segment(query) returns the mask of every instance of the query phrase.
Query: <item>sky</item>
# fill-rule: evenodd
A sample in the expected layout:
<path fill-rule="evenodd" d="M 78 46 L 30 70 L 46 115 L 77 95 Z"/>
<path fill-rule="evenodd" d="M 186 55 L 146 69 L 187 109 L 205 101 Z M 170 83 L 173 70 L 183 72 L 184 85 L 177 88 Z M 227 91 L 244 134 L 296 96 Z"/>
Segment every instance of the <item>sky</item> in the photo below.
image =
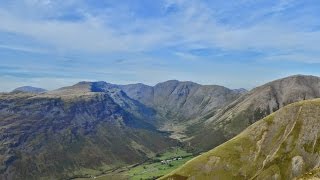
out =
<path fill-rule="evenodd" d="M 201 84 L 217 84 L 232 88 L 245 88 L 249 89 L 272 80 L 295 74 L 304 74 L 320 76 L 320 0 L 230 0 L 92 0 L 0 0 L 0 91 L 10 91 L 17 87 L 27 85 L 45 88 L 50 90 L 69 85 L 82 81 L 103 81 L 119 84 L 126 84 L 139 82 L 151 85 L 171 79 L 194 81 Z"/>

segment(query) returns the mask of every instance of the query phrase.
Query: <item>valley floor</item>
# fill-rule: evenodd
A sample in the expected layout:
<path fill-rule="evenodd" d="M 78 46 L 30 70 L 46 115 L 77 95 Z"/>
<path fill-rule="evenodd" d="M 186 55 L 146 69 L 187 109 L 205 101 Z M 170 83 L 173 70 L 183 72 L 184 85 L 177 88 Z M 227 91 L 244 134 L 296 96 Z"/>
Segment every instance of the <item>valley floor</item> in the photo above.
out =
<path fill-rule="evenodd" d="M 171 172 L 180 166 L 194 157 L 194 155 L 185 151 L 180 148 L 176 148 L 168 150 L 164 153 L 160 154 L 144 163 L 123 167 L 117 169 L 112 171 L 105 172 L 102 174 L 94 174 L 96 173 L 90 174 L 88 172 L 87 178 L 77 178 L 73 180 L 85 180 L 94 179 L 98 180 L 123 179 L 141 180 L 142 179 L 146 180 L 149 179 L 155 179 L 159 177 L 163 176 Z"/>

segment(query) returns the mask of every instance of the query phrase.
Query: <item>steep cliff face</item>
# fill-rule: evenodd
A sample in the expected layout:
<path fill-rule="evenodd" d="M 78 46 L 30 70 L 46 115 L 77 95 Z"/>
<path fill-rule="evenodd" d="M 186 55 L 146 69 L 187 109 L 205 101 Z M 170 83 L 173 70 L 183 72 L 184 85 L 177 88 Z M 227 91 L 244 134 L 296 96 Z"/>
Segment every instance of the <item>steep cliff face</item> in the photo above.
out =
<path fill-rule="evenodd" d="M 41 94 L 17 93 L 0 94 L 0 163 L 0 179 L 35 179 L 44 178 L 61 179 L 84 175 L 83 170 L 93 169 L 103 172 L 103 168 L 108 169 L 123 165 L 140 162 L 153 155 L 171 146 L 176 146 L 176 142 L 170 139 L 164 134 L 157 131 L 152 122 L 154 118 L 154 112 L 140 103 L 127 97 L 121 90 L 112 88 L 93 91 L 95 84 L 83 82 L 76 85 Z"/>
<path fill-rule="evenodd" d="M 304 179 L 320 177 L 319 173 L 320 163 L 320 99 L 316 99 L 295 103 L 287 106 L 248 127 L 247 129 L 232 139 L 208 152 L 199 156 L 164 178 L 165 179 L 296 179 Z"/>
<path fill-rule="evenodd" d="M 254 89 L 244 95 L 220 110 L 212 116 L 209 114 L 200 118 L 204 123 L 189 129 L 191 135 L 196 131 L 194 137 L 190 142 L 197 147 L 201 147 L 205 150 L 216 146 L 235 136 L 251 124 L 277 110 L 282 107 L 291 103 L 307 99 L 311 99 L 320 97 L 320 77 L 297 75 L 274 81 Z"/>

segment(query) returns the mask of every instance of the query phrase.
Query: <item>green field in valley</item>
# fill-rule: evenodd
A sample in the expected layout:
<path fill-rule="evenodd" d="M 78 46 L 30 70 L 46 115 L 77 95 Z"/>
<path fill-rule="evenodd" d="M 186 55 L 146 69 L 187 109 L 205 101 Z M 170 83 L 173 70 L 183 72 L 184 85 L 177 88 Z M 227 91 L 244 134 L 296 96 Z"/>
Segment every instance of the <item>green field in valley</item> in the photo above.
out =
<path fill-rule="evenodd" d="M 164 153 L 158 155 L 149 160 L 144 163 L 120 168 L 111 172 L 107 172 L 101 175 L 94 175 L 90 178 L 79 178 L 75 180 L 84 180 L 93 179 L 100 180 L 121 179 L 144 180 L 151 179 L 155 179 L 162 176 L 167 174 L 179 167 L 194 157 L 192 154 L 185 151 L 179 148 L 174 148 L 169 150 Z"/>

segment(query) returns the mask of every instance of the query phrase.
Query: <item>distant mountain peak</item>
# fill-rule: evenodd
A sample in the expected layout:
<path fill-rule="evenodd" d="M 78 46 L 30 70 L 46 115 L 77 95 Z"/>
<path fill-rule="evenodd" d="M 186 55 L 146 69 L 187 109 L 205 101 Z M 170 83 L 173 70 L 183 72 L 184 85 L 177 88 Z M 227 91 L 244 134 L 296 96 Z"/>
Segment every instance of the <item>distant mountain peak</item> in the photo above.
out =
<path fill-rule="evenodd" d="M 42 93 L 48 91 L 45 89 L 36 87 L 28 86 L 21 86 L 23 87 L 19 87 L 13 90 L 12 92 L 19 92 L 34 93 Z"/>
<path fill-rule="evenodd" d="M 160 84 L 171 84 L 169 83 L 177 84 L 181 83 L 182 84 L 191 84 L 200 85 L 200 84 L 190 81 L 186 81 L 172 80 L 168 80 L 163 82 L 157 83 Z"/>
<path fill-rule="evenodd" d="M 69 98 L 84 95 L 93 95 L 96 93 L 112 93 L 121 91 L 121 90 L 118 86 L 118 85 L 111 84 L 103 81 L 92 82 L 88 81 L 82 81 L 80 82 L 75 84 L 71 86 L 64 87 L 51 91 L 47 92 L 47 95 L 61 96 Z"/>
<path fill-rule="evenodd" d="M 244 93 L 248 92 L 248 90 L 244 88 L 237 88 L 239 89 L 234 89 L 232 90 L 238 93 Z"/>

